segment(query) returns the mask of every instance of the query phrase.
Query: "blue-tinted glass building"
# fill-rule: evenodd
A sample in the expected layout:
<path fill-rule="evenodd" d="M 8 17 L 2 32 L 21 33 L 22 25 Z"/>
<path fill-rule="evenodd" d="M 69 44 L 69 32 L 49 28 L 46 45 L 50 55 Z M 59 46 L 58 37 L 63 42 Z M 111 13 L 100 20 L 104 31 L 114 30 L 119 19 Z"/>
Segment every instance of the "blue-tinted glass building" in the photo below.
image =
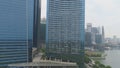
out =
<path fill-rule="evenodd" d="M 40 9 L 38 6 L 39 2 L 40 4 L 39 0 L 0 0 L 0 66 L 6 66 L 7 64 L 18 63 L 27 62 L 31 62 L 32 60 L 32 46 L 36 46 L 36 44 L 34 44 L 34 40 L 37 38 L 33 36 L 36 34 L 37 34 L 36 27 L 35 26 L 39 24 L 40 15 L 39 15 L 38 11 L 40 11 Z"/>
<path fill-rule="evenodd" d="M 85 35 L 84 30 L 85 14 L 85 0 L 47 0 L 47 22 L 46 26 L 47 24 L 46 33 L 46 42 L 47 56 L 50 57 L 55 57 L 57 53 L 59 57 L 60 55 L 58 54 L 63 54 L 67 55 L 65 54 L 79 55 L 85 53 L 83 52 L 84 48 L 84 38 L 85 40 L 84 35 Z"/>
<path fill-rule="evenodd" d="M 41 0 L 34 0 L 34 25 L 33 23 L 34 27 L 33 30 L 34 28 L 33 35 L 33 45 L 34 43 L 33 47 L 39 48 L 40 46 L 40 34 L 41 36 L 40 31 L 40 26 L 41 12 Z"/>

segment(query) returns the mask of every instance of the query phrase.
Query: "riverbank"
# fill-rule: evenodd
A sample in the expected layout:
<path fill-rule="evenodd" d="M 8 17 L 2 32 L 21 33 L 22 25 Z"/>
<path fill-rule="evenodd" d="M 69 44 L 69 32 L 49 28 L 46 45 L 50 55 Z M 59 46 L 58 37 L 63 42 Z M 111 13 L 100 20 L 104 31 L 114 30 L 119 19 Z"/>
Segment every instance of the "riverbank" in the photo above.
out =
<path fill-rule="evenodd" d="M 97 60 L 105 60 L 105 59 L 107 55 L 108 54 L 103 53 L 105 52 L 92 51 L 85 51 L 85 53 L 88 57 L 89 56 L 90 59 Z"/>
<path fill-rule="evenodd" d="M 87 56 L 86 56 L 85 60 L 87 60 L 87 63 L 85 64 L 86 68 L 110 68 L 112 67 L 104 64 L 103 64 L 100 62 L 92 59 Z"/>
<path fill-rule="evenodd" d="M 105 60 L 107 55 L 108 54 L 102 53 L 100 57 L 89 57 L 90 59 L 97 60 Z"/>

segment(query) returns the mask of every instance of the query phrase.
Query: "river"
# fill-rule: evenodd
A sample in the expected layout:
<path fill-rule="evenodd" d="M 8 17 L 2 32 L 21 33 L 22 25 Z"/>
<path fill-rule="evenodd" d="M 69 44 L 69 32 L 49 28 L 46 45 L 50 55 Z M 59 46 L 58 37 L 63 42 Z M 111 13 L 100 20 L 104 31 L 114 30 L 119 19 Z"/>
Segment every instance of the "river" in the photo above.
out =
<path fill-rule="evenodd" d="M 109 50 L 104 52 L 107 54 L 107 55 L 105 60 L 101 60 L 100 62 L 106 65 L 109 65 L 113 68 L 120 68 L 120 50 L 116 49 L 118 50 L 113 49 L 115 50 Z"/>

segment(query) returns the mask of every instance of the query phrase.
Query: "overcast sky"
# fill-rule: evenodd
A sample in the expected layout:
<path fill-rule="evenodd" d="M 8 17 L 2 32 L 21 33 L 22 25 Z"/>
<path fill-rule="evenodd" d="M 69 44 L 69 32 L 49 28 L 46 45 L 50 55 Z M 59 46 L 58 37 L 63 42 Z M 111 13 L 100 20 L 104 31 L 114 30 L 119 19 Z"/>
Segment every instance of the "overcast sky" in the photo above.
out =
<path fill-rule="evenodd" d="M 120 37 L 120 7 L 119 9 L 120 5 L 120 0 L 86 0 L 86 23 L 93 23 L 93 26 L 104 26 L 105 28 L 105 33 L 106 37 L 113 37 L 111 36 L 115 35 L 119 37 Z M 42 17 L 46 17 L 46 0 L 41 0 L 42 2 L 42 14 L 41 12 L 42 16 L 40 17 L 44 18 Z"/>

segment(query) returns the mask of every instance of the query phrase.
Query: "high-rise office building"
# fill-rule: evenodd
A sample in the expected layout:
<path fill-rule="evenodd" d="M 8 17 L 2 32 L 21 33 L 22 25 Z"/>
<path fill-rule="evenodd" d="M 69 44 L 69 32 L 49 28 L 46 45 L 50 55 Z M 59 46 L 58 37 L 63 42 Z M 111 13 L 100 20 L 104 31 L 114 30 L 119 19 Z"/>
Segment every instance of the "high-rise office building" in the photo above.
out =
<path fill-rule="evenodd" d="M 77 55 L 84 54 L 79 52 L 84 52 L 81 50 L 84 50 L 84 34 L 85 36 L 84 30 L 85 14 L 85 0 L 47 0 L 47 21 L 46 28 L 47 26 L 46 30 L 47 28 L 46 36 L 46 40 L 47 46 L 46 44 L 47 50 L 47 56 L 50 57 L 54 57 L 54 55 L 59 54 L 68 54 Z"/>
<path fill-rule="evenodd" d="M 37 28 L 36 25 L 38 25 L 40 17 L 39 12 L 38 12 L 40 8 L 37 5 L 41 2 L 37 2 L 40 0 L 0 0 L 0 66 L 7 66 L 7 64 L 19 63 L 26 62 L 31 62 L 32 60 L 32 46 L 37 45 L 33 43 L 35 42 L 34 34 L 37 34 L 35 33 L 37 32 L 33 33 L 36 28 Z"/>
<path fill-rule="evenodd" d="M 44 18 L 42 19 L 41 19 L 40 32 L 40 45 L 41 43 L 40 48 L 45 48 L 45 41 L 46 37 L 45 39 L 46 35 L 46 19 Z"/>
<path fill-rule="evenodd" d="M 92 33 L 91 32 L 87 32 L 86 30 L 85 35 L 85 46 L 90 47 L 92 46 Z"/>
<path fill-rule="evenodd" d="M 105 37 L 104 26 L 102 26 L 102 43 L 105 43 Z"/>
<path fill-rule="evenodd" d="M 40 22 L 41 16 L 40 18 L 41 14 L 41 0 L 34 0 L 34 11 L 33 9 L 34 13 L 34 29 L 33 34 L 34 32 L 33 38 L 33 42 L 34 46 L 33 47 L 39 48 L 40 46 L 40 24 L 41 26 Z"/>
<path fill-rule="evenodd" d="M 95 37 L 95 43 L 98 44 L 102 44 L 102 35 L 100 34 L 96 34 Z"/>
<path fill-rule="evenodd" d="M 92 23 L 87 23 L 87 30 L 85 31 L 89 32 L 92 32 Z"/>
<path fill-rule="evenodd" d="M 87 23 L 87 27 L 85 33 L 85 46 L 90 47 L 91 47 L 92 43 L 92 23 Z"/>
<path fill-rule="evenodd" d="M 99 28 L 97 27 L 92 27 L 92 44 L 96 44 L 96 34 L 97 34 L 101 33 L 99 32 Z"/>

